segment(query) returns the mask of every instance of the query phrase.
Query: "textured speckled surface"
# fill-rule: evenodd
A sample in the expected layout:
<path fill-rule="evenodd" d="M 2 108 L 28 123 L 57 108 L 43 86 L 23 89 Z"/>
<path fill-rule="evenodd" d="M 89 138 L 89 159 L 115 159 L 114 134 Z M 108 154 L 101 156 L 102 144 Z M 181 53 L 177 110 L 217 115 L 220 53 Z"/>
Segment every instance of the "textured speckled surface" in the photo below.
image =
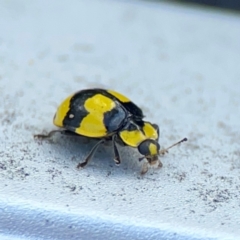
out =
<path fill-rule="evenodd" d="M 104 239 L 108 236 L 117 239 L 133 238 L 144 239 L 236 239 L 240 234 L 239 226 L 240 222 L 240 121 L 240 70 L 239 66 L 240 48 L 240 17 L 229 13 L 193 9 L 185 7 L 156 3 L 104 1 L 73 1 L 71 5 L 66 2 L 51 1 L 44 4 L 40 1 L 29 2 L 21 1 L 3 1 L 0 6 L 0 92 L 1 96 L 0 117 L 0 234 L 25 239 L 76 239 L 94 237 Z M 33 140 L 33 134 L 53 129 L 52 118 L 58 105 L 65 97 L 79 89 L 100 86 L 114 89 L 125 94 L 143 108 L 147 119 L 160 125 L 161 135 L 160 144 L 165 147 L 184 137 L 188 137 L 189 141 L 174 149 L 162 158 L 163 169 L 152 169 L 142 178 L 139 173 L 141 167 L 137 160 L 140 154 L 129 148 L 120 148 L 123 164 L 117 168 L 112 160 L 112 149 L 110 145 L 102 147 L 87 167 L 79 172 L 75 165 L 84 158 L 95 142 L 72 137 L 56 136 L 50 141 Z"/>

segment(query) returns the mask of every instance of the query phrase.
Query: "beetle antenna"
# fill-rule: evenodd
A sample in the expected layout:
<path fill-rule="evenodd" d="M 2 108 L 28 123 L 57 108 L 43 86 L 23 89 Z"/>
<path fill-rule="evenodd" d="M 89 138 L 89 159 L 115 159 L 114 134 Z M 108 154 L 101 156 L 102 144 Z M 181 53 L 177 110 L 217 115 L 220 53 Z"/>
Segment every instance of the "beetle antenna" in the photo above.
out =
<path fill-rule="evenodd" d="M 165 149 L 160 150 L 159 153 L 161 155 L 163 155 L 168 152 L 169 149 L 173 147 L 182 143 L 183 142 L 187 141 L 188 139 L 187 138 L 183 138 L 183 139 L 177 142 Z"/>

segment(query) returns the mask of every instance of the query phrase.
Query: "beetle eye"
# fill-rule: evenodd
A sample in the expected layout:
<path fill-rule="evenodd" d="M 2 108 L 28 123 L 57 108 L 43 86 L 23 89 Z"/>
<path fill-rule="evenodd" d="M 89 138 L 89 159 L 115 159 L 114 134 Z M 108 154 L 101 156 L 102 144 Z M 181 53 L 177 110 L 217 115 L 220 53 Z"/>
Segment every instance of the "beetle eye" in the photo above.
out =
<path fill-rule="evenodd" d="M 138 146 L 138 150 L 140 153 L 141 154 L 145 156 L 150 156 L 157 155 L 159 154 L 160 146 L 158 142 L 152 139 L 148 139 L 144 141 Z"/>

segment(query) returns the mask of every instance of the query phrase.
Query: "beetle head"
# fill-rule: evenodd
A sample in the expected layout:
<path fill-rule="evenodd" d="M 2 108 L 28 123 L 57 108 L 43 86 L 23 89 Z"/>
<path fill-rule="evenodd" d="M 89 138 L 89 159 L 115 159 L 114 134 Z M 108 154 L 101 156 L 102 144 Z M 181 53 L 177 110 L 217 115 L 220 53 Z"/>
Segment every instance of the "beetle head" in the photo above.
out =
<path fill-rule="evenodd" d="M 140 161 L 146 158 L 150 165 L 154 165 L 157 161 L 158 163 L 158 158 L 160 147 L 159 143 L 155 140 L 151 139 L 147 139 L 140 143 L 138 147 L 138 151 L 145 157 L 143 157 L 139 159 Z"/>

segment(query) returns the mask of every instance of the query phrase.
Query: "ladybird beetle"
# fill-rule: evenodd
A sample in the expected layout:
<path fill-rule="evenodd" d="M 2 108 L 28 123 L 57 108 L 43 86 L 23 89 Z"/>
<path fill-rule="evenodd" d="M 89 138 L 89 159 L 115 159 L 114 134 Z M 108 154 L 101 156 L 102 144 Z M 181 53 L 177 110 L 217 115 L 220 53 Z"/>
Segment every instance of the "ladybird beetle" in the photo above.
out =
<path fill-rule="evenodd" d="M 99 139 L 99 140 L 89 153 L 84 162 L 78 164 L 76 168 L 83 168 L 91 159 L 99 146 L 107 140 L 111 140 L 113 145 L 114 155 L 114 160 L 116 164 L 120 164 L 121 161 L 118 149 L 116 143 L 125 146 L 136 148 L 143 157 L 139 158 L 140 161 L 144 159 L 148 160 L 143 164 L 141 173 L 143 174 L 148 171 L 148 165 L 153 165 L 157 164 L 160 168 L 162 165 L 158 157 L 158 156 L 167 152 L 168 149 L 182 142 L 187 140 L 186 138 L 173 145 L 166 149 L 160 150 L 160 146 L 158 142 L 159 138 L 159 126 L 143 120 L 144 116 L 142 110 L 125 96 L 115 91 L 102 89 L 96 88 L 98 89 L 87 89 L 79 91 L 65 99 L 59 106 L 55 115 L 54 114 L 53 123 L 61 129 L 51 131 L 46 135 L 40 134 L 33 136 L 37 138 L 50 138 L 55 132 L 60 132 L 64 134 L 80 135 L 90 138 Z"/>

